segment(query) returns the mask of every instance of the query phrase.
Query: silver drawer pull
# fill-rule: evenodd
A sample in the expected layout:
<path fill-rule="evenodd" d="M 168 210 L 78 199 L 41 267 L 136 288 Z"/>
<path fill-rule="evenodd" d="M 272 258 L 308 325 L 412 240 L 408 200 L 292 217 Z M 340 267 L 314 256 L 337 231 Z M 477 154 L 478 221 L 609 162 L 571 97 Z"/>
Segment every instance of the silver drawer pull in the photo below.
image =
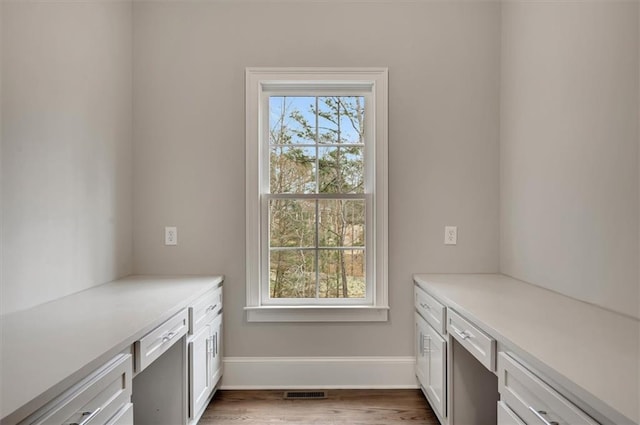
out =
<path fill-rule="evenodd" d="M 422 303 L 418 304 L 423 308 L 427 310 L 431 310 L 431 306 L 427 304 Z"/>
<path fill-rule="evenodd" d="M 209 313 L 207 312 L 212 311 L 218 306 L 211 304 L 213 305 L 209 305 L 206 310 L 205 313 Z"/>
<path fill-rule="evenodd" d="M 466 331 L 462 331 L 451 325 L 451 327 L 456 334 L 463 340 L 470 338 L 470 335 L 467 334 Z"/>
<path fill-rule="evenodd" d="M 175 335 L 175 333 L 173 332 L 169 332 L 167 335 L 162 338 L 162 343 L 165 343 L 170 341 Z"/>
<path fill-rule="evenodd" d="M 85 425 L 95 417 L 101 410 L 101 408 L 97 408 L 92 412 L 82 412 L 81 415 L 85 418 L 80 422 L 74 422 L 68 425 Z"/>
<path fill-rule="evenodd" d="M 547 412 L 546 411 L 534 409 L 532 406 L 528 406 L 528 409 L 542 422 L 546 425 L 558 425 L 560 424 L 556 421 L 549 421 L 543 416 L 547 414 Z"/>

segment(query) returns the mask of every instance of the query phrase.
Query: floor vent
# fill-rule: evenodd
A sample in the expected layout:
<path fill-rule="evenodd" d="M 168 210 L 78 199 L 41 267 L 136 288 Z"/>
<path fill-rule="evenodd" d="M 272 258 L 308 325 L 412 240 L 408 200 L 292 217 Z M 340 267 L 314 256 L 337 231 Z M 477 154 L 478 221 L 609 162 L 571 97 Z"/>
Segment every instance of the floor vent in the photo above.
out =
<path fill-rule="evenodd" d="M 299 399 L 327 399 L 327 391 L 286 391 L 284 394 L 284 399 L 296 400 Z"/>

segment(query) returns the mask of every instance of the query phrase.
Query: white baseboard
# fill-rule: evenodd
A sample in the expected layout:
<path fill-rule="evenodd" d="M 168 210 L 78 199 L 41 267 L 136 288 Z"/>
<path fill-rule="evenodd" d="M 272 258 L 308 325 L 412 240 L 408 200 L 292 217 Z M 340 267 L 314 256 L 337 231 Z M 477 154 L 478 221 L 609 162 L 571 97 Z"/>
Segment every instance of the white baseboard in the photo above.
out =
<path fill-rule="evenodd" d="M 224 373 L 220 389 L 236 390 L 263 389 L 388 389 L 418 388 L 414 371 L 415 357 L 224 357 Z"/>

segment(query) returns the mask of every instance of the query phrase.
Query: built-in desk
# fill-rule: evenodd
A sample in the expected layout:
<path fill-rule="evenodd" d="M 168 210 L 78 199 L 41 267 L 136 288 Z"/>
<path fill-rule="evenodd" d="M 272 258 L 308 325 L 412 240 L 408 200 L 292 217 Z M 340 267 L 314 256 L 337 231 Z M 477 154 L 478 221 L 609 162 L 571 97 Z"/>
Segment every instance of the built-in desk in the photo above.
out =
<path fill-rule="evenodd" d="M 419 274 L 414 276 L 414 282 L 444 305 L 463 316 L 496 340 L 498 352 L 508 353 L 521 360 L 544 378 L 546 382 L 598 422 L 604 424 L 640 424 L 640 321 L 541 288 L 503 275 L 487 274 Z"/>
<path fill-rule="evenodd" d="M 133 352 L 133 344 L 158 326 L 193 304 L 203 295 L 222 284 L 223 276 L 195 277 L 132 276 L 105 284 L 26 310 L 0 316 L 0 330 L 1 334 L 0 361 L 1 390 L 0 397 L 0 416 L 2 425 L 17 423 L 52 400 L 68 388 L 107 362 L 119 353 Z"/>

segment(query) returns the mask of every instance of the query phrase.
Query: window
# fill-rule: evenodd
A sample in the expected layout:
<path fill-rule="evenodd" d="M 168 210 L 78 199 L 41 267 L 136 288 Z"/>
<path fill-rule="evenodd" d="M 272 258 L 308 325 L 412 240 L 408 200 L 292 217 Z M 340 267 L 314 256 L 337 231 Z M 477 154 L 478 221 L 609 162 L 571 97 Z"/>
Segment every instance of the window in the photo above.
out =
<path fill-rule="evenodd" d="M 247 316 L 249 321 L 387 321 L 387 69 L 250 69 L 246 71 L 247 285 Z"/>

